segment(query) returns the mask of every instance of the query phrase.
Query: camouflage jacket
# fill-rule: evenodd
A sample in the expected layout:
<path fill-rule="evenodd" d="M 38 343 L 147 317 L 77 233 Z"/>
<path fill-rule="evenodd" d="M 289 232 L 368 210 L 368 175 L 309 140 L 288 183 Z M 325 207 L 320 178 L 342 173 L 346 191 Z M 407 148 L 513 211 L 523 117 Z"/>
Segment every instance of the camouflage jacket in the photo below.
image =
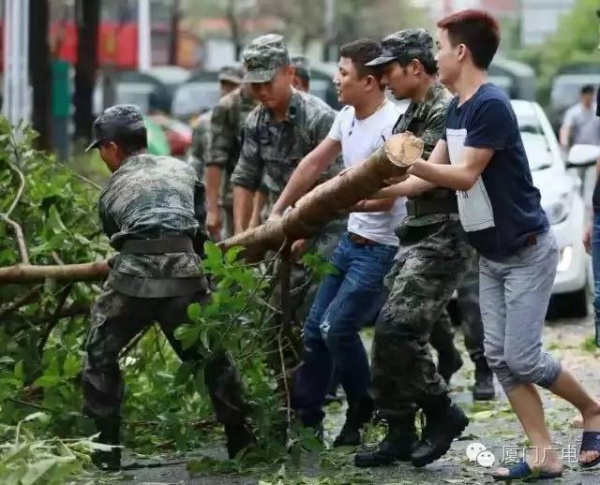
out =
<path fill-rule="evenodd" d="M 405 112 L 399 119 L 393 130 L 393 133 L 401 133 L 408 130 L 424 141 L 423 159 L 427 160 L 444 132 L 447 108 L 453 97 L 451 93 L 439 83 L 435 83 L 428 92 L 424 100 L 419 103 L 412 101 Z M 437 223 L 448 218 L 444 215 L 433 214 L 419 217 L 409 216 L 403 220 L 403 225 L 422 226 Z M 442 190 L 446 191 L 450 189 L 437 188 L 432 191 Z M 428 191 L 419 197 L 427 197 Z"/>
<path fill-rule="evenodd" d="M 253 191 L 258 190 L 262 182 L 274 198 L 280 195 L 300 161 L 309 153 L 327 136 L 335 118 L 335 111 L 319 99 L 309 94 L 293 90 L 286 118 L 283 122 L 276 122 L 267 108 L 259 106 L 252 111 L 246 120 L 243 144 L 238 163 L 231 178 L 232 184 L 241 186 Z M 344 167 L 340 156 L 322 176 L 320 182 L 328 179 L 340 172 Z"/>
<path fill-rule="evenodd" d="M 154 239 L 163 237 L 188 235 L 193 240 L 201 229 L 197 218 L 194 198 L 197 178 L 191 166 L 175 158 L 164 156 L 154 156 L 143 153 L 129 157 L 118 170 L 113 173 L 99 198 L 99 214 L 103 230 L 110 239 L 111 246 L 118 250 L 126 239 Z M 109 284 L 123 293 L 141 297 L 163 297 L 184 294 L 194 288 L 198 291 L 197 279 L 202 277 L 200 256 L 193 252 L 145 255 L 126 253 L 118 253 L 109 260 L 110 269 Z M 187 280 L 187 288 L 182 289 L 182 278 Z M 178 284 L 173 284 L 173 280 L 180 280 Z"/>
<path fill-rule="evenodd" d="M 211 123 L 212 110 L 199 116 L 193 130 L 192 144 L 187 157 L 187 160 L 195 169 L 199 179 L 202 180 L 204 176 L 204 172 L 207 160 L 209 155 Z"/>
<path fill-rule="evenodd" d="M 223 180 L 221 188 L 222 203 L 232 204 L 232 192 L 230 182 L 230 178 L 238 161 L 242 144 L 243 129 L 246 118 L 256 105 L 254 101 L 241 87 L 221 98 L 218 104 L 212 111 L 210 127 L 210 141 L 209 156 L 206 162 L 206 166 L 215 165 L 222 167 L 223 171 Z"/>

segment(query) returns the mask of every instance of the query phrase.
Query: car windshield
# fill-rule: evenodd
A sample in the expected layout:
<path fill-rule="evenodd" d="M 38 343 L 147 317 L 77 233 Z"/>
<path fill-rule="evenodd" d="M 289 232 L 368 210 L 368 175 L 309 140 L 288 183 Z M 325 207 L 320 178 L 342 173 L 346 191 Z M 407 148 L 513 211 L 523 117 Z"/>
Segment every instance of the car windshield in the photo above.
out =
<path fill-rule="evenodd" d="M 517 116 L 520 132 L 531 170 L 535 171 L 551 167 L 552 153 L 548 140 L 537 117 L 533 116 Z"/>
<path fill-rule="evenodd" d="M 192 82 L 181 86 L 175 93 L 172 105 L 172 115 L 178 118 L 183 118 L 198 114 L 204 110 L 213 108 L 218 103 L 220 95 L 220 86 L 218 82 Z"/>

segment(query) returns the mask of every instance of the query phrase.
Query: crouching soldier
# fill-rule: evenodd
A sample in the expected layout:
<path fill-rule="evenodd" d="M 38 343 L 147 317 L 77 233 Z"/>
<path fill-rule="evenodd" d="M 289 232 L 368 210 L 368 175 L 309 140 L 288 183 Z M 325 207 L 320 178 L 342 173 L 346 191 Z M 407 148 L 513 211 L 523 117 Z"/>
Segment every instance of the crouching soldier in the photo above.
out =
<path fill-rule="evenodd" d="M 184 162 L 171 157 L 149 155 L 146 151 L 147 143 L 146 130 L 140 110 L 134 105 L 118 105 L 105 110 L 93 124 L 94 141 L 88 149 L 98 148 L 102 159 L 112 174 L 99 199 L 99 214 L 103 229 L 118 253 L 109 261 L 110 271 L 102 293 L 92 308 L 91 327 L 85 347 L 86 354 L 82 378 L 84 401 L 84 413 L 93 418 L 100 433 L 99 442 L 117 446 L 120 442 L 120 412 L 124 388 L 118 362 L 119 353 L 135 336 L 155 322 L 159 323 L 167 339 L 181 359 L 200 365 L 201 355 L 195 346 L 184 350 L 174 334 L 177 325 L 188 322 L 187 307 L 192 303 L 205 303 L 209 298 L 208 284 L 202 273 L 200 252 L 203 243 L 204 217 L 204 192 L 193 168 Z M 218 355 L 204 363 L 206 383 L 218 421 L 224 425 L 229 456 L 232 457 L 255 440 L 246 423 L 247 407 L 243 400 L 241 386 L 236 370 L 226 355 Z M 109 451 L 98 451 L 93 457 L 94 463 L 102 469 L 120 469 L 121 448 L 113 448 Z"/>

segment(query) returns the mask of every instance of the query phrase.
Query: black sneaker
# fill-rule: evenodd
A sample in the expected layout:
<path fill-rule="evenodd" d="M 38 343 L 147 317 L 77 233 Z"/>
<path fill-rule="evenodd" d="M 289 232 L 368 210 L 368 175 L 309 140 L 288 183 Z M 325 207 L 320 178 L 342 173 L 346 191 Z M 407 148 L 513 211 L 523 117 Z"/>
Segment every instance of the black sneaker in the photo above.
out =
<path fill-rule="evenodd" d="M 443 456 L 449 449 L 454 439 L 460 436 L 469 423 L 469 419 L 459 407 L 447 399 L 451 403 L 444 408 L 430 409 L 430 411 L 425 413 L 425 425 L 422 429 L 422 437 L 418 445 L 411 455 L 411 461 L 414 466 L 419 467 L 425 466 L 435 461 Z"/>
<path fill-rule="evenodd" d="M 106 471 L 116 471 L 121 469 L 121 457 L 120 438 L 120 428 L 121 420 L 120 416 L 109 416 L 107 417 L 98 417 L 93 419 L 100 434 L 98 438 L 98 442 L 105 445 L 111 445 L 114 447 L 109 451 L 99 450 L 95 450 L 91 457 L 92 463 L 101 470 Z"/>
<path fill-rule="evenodd" d="M 487 401 L 495 399 L 495 393 L 493 373 L 488 369 L 475 369 L 475 383 L 472 391 L 474 401 Z"/>
<path fill-rule="evenodd" d="M 224 426 L 228 455 L 230 459 L 234 459 L 241 451 L 256 443 L 256 438 L 245 423 L 238 424 L 225 424 Z"/>
<path fill-rule="evenodd" d="M 362 450 L 355 454 L 355 466 L 362 468 L 385 466 L 391 465 L 397 461 L 409 461 L 411 458 L 411 454 L 417 445 L 418 441 L 416 434 L 400 436 L 388 433 L 382 442 L 374 450 Z"/>
<path fill-rule="evenodd" d="M 463 365 L 463 361 L 459 351 L 454 347 L 452 352 L 447 354 L 445 353 L 440 353 L 438 361 L 438 371 L 439 375 L 443 378 L 448 386 L 452 377 Z"/>
<path fill-rule="evenodd" d="M 339 434 L 334 441 L 333 447 L 348 446 L 358 446 L 361 442 L 361 431 L 364 425 L 371 421 L 373 414 L 374 405 L 373 400 L 369 397 L 365 397 L 359 404 L 350 404 L 346 416 L 346 420 Z"/>

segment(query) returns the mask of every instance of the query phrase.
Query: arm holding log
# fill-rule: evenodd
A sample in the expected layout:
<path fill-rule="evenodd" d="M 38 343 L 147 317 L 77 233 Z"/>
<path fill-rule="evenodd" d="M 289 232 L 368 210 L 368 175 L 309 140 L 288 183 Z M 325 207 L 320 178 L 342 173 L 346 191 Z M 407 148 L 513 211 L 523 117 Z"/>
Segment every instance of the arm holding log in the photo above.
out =
<path fill-rule="evenodd" d="M 297 202 L 303 195 L 307 193 L 327 167 L 333 163 L 335 159 L 341 152 L 341 145 L 339 141 L 326 137 L 321 143 L 302 160 L 294 171 L 282 194 L 274 205 L 269 219 L 273 220 L 282 216 L 286 208 Z"/>

